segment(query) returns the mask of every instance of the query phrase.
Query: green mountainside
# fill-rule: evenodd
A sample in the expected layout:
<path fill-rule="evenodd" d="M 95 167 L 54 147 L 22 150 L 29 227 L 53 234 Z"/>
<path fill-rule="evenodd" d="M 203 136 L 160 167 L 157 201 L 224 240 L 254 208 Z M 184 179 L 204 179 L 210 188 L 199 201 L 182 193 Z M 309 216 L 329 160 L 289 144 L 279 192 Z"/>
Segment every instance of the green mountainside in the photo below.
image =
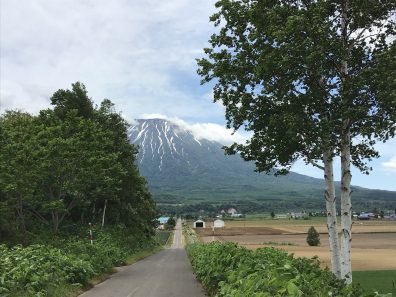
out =
<path fill-rule="evenodd" d="M 307 210 L 324 210 L 324 180 L 310 177 L 292 172 L 286 176 L 276 176 L 254 172 L 255 167 L 253 163 L 244 161 L 238 156 L 225 156 L 220 143 L 203 139 L 198 139 L 189 131 L 169 121 L 161 119 L 149 119 L 139 120 L 129 129 L 128 136 L 130 141 L 138 146 L 139 152 L 137 161 L 141 174 L 148 179 L 149 187 L 161 209 L 170 211 L 176 209 L 182 212 L 192 212 L 202 210 L 215 212 L 229 206 L 237 207 L 238 211 L 245 213 L 252 212 Z M 396 209 L 396 192 L 372 190 L 354 186 L 353 191 L 354 210 L 387 209 Z"/>

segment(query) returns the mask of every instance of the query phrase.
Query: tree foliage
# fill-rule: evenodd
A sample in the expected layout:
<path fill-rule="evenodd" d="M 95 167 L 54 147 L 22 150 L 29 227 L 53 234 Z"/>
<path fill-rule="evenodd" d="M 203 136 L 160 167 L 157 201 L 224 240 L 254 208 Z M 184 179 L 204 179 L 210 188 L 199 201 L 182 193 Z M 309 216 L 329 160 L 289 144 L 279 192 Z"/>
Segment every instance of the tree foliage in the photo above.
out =
<path fill-rule="evenodd" d="M 222 102 L 226 109 L 227 126 L 238 129 L 243 126 L 254 134 L 246 144 L 234 144 L 227 148 L 228 153 L 240 152 L 246 160 L 255 160 L 259 171 L 270 171 L 276 167 L 279 173 L 286 173 L 295 160 L 301 158 L 308 162 L 322 159 L 322 146 L 328 146 L 336 154 L 340 154 L 341 138 L 345 125 L 343 119 L 347 118 L 352 138 L 356 139 L 351 145 L 353 164 L 366 173 L 370 169 L 363 160 L 379 156 L 373 147 L 375 139 L 383 141 L 394 136 L 396 107 L 395 96 L 395 44 L 389 41 L 395 34 L 395 23 L 389 17 L 395 14 L 395 1 L 350 1 L 347 13 L 349 17 L 347 32 L 349 38 L 346 47 L 341 32 L 341 11 L 345 1 L 244 1 L 222 0 L 215 3 L 219 11 L 210 18 L 220 29 L 210 39 L 210 47 L 205 49 L 206 57 L 198 60 L 199 73 L 203 78 L 203 83 L 214 81 L 214 100 Z M 348 75 L 341 73 L 344 60 L 348 62 Z"/>
<path fill-rule="evenodd" d="M 35 116 L 16 111 L 9 111 L 0 117 L 0 211 L 14 222 L 0 228 L 5 235 L 11 228 L 26 231 L 26 221 L 49 226 L 56 232 L 65 220 L 82 223 L 98 221 L 104 210 L 105 201 L 107 200 L 106 221 L 115 224 L 122 224 L 151 233 L 153 229 L 153 221 L 156 215 L 156 209 L 143 177 L 141 177 L 135 164 L 137 150 L 127 139 L 127 123 L 115 110 L 110 100 L 103 100 L 99 107 L 94 107 L 83 84 L 74 83 L 71 90 L 58 90 L 50 99 L 55 108 L 40 111 L 39 115 Z"/>
<path fill-rule="evenodd" d="M 169 230 L 173 230 L 175 228 L 176 224 L 176 220 L 172 217 L 170 217 L 166 223 L 165 225 L 165 229 Z"/>

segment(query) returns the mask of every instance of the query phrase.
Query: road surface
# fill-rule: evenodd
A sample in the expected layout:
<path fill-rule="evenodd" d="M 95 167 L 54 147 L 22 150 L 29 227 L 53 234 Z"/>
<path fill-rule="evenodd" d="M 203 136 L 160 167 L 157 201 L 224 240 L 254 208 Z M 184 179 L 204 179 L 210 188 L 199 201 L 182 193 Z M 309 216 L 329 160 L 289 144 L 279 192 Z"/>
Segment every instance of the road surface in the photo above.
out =
<path fill-rule="evenodd" d="M 131 265 L 119 268 L 119 272 L 115 273 L 107 280 L 97 285 L 90 290 L 79 296 L 82 297 L 204 297 L 205 295 L 201 285 L 194 277 L 191 266 L 184 249 L 181 222 L 179 218 L 176 226 L 174 236 L 174 240 L 171 248 L 163 250 L 160 252 Z"/>

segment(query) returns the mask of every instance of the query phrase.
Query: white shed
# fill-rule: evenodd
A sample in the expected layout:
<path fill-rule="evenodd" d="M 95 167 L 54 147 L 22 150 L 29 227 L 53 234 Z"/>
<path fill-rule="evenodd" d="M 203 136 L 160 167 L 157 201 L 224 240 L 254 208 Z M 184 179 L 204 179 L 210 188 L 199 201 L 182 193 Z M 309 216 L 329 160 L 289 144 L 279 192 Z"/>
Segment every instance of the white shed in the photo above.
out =
<path fill-rule="evenodd" d="M 193 226 L 195 227 L 193 228 L 205 228 L 205 222 L 202 220 L 199 220 L 195 221 Z"/>
<path fill-rule="evenodd" d="M 214 228 L 223 228 L 225 225 L 224 221 L 219 219 L 216 219 L 213 223 Z"/>

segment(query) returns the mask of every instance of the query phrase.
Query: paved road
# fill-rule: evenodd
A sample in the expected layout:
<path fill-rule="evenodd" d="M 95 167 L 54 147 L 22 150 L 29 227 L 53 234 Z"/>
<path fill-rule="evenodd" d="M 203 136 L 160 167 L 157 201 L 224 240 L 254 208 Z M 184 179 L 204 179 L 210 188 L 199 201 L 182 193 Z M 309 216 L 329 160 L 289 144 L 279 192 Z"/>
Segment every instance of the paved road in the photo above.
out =
<path fill-rule="evenodd" d="M 129 266 L 121 267 L 118 272 L 112 275 L 111 278 L 99 284 L 92 289 L 79 296 L 82 297 L 204 297 L 205 295 L 201 285 L 194 277 L 191 266 L 183 246 L 183 239 L 180 218 L 177 222 L 172 248 L 163 250 L 158 253 Z"/>

